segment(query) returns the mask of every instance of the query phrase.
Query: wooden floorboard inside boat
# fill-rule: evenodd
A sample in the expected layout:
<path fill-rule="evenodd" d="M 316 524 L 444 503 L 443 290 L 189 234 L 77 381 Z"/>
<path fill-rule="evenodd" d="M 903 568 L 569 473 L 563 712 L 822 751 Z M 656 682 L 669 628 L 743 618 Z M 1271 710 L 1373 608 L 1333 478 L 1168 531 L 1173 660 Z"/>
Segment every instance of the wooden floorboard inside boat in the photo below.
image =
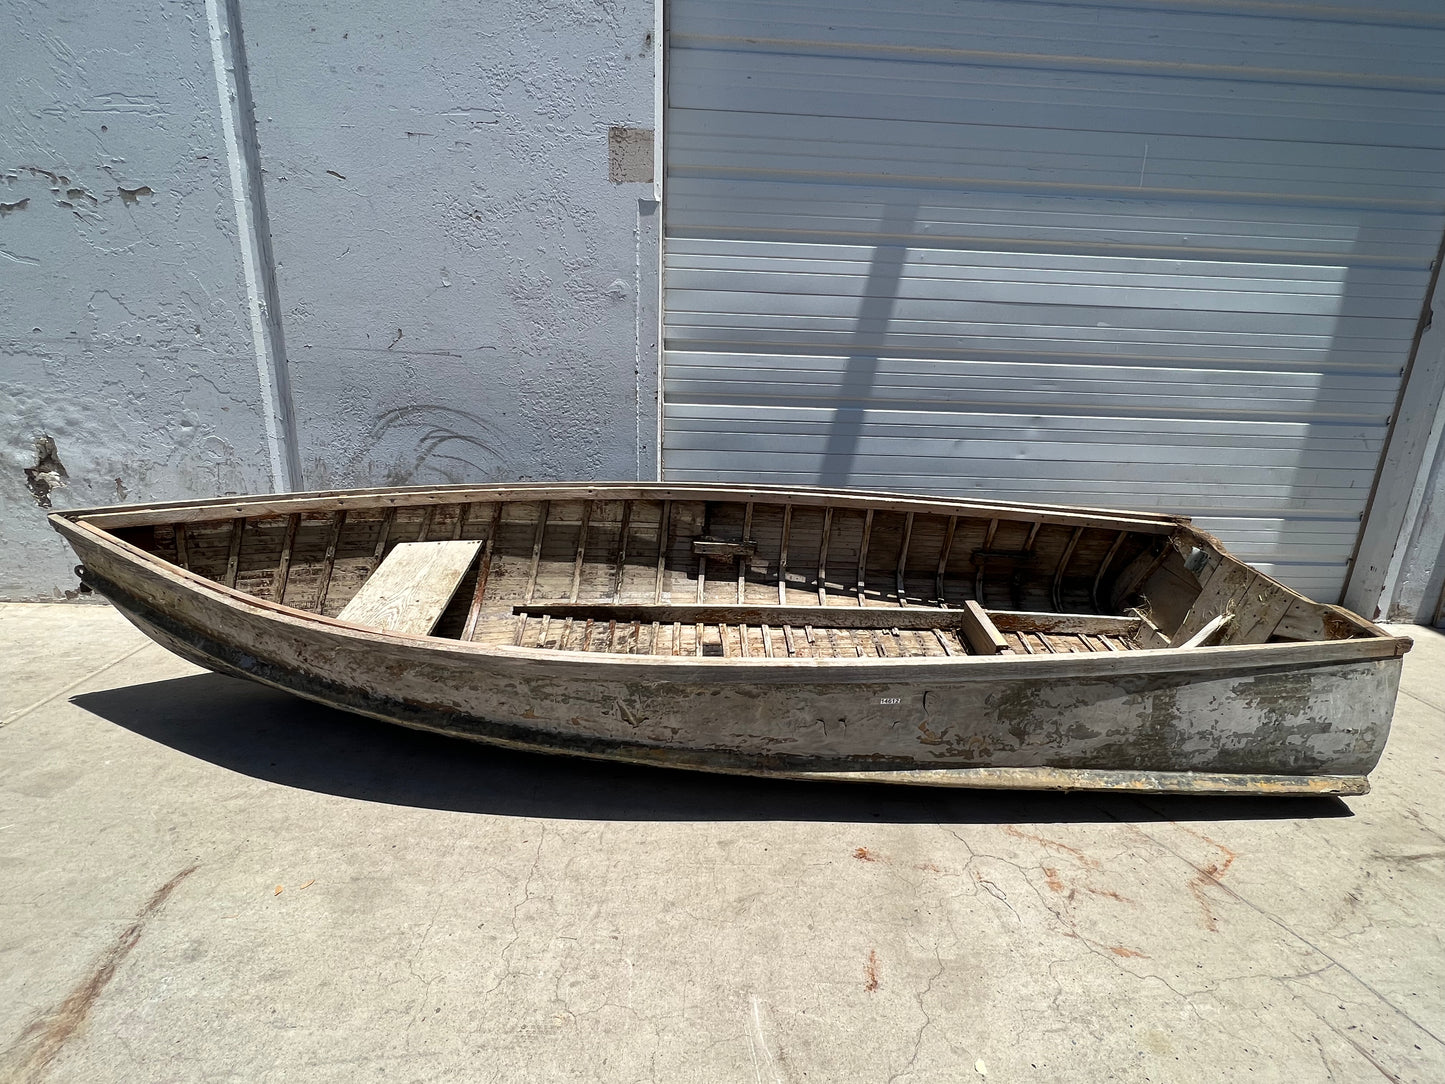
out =
<path fill-rule="evenodd" d="M 1116 653 L 1169 645 L 1162 629 L 1205 623 L 1218 606 L 1233 605 L 1242 592 L 1234 565 L 1220 566 L 1217 554 L 1195 569 L 1164 534 L 1039 513 L 956 514 L 910 510 L 882 499 L 875 508 L 790 501 L 761 492 L 756 499 L 589 499 L 573 496 L 465 500 L 272 513 L 246 518 L 119 528 L 118 536 L 182 567 L 249 594 L 311 613 L 338 616 L 400 543 L 469 540 L 479 549 L 435 627 L 434 636 L 550 651 L 734 658 L 852 658 L 949 657 L 984 650 L 1020 655 Z M 1143 611 L 1127 628 L 1103 625 L 1096 629 L 1021 625 L 1015 615 L 993 642 L 964 634 L 956 623 L 912 628 L 888 623 L 886 610 L 956 613 L 973 604 L 995 613 L 1122 616 L 1130 605 Z M 1293 596 L 1246 576 L 1264 602 L 1229 634 L 1232 642 L 1264 642 L 1294 605 Z M 772 606 L 815 610 L 771 624 L 725 608 Z M 624 610 L 641 606 L 722 608 L 705 620 Z M 620 606 L 616 615 L 513 610 L 555 604 Z M 845 615 L 862 611 L 880 616 L 865 627 Z"/>

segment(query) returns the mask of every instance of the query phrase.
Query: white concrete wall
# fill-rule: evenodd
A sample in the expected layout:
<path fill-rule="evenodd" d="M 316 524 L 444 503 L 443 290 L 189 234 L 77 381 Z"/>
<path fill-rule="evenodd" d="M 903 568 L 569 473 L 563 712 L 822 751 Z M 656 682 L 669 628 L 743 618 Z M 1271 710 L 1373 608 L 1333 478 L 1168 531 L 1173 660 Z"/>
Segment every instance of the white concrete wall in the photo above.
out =
<path fill-rule="evenodd" d="M 659 224 L 652 183 L 609 181 L 609 128 L 653 129 L 656 49 L 651 0 L 454 5 L 237 0 L 162 6 L 123 0 L 97 11 L 9 0 L 1 4 L 0 206 L 0 599 L 54 597 L 74 587 L 73 559 L 46 525 L 31 480 L 54 507 L 271 490 L 279 482 L 302 487 L 548 478 L 651 477 L 655 470 Z M 217 89 L 216 55 L 243 90 L 228 132 Z M 234 167 L 257 258 L 248 276 L 231 177 Z M 289 379 L 295 419 L 272 393 Z M 246 168 L 258 164 L 262 183 L 252 191 Z M 244 98 L 248 84 L 256 111 L 253 129 Z"/>
<path fill-rule="evenodd" d="M 468 5 L 242 0 L 286 348 L 297 409 L 301 471 L 304 487 L 555 478 L 633 478 L 653 475 L 655 433 L 657 234 L 651 184 L 608 182 L 609 127 L 653 128 L 654 47 L 652 3 L 566 0 Z"/>
<path fill-rule="evenodd" d="M 74 559 L 49 528 L 24 471 L 37 469 L 36 441 L 51 438 L 66 479 L 53 469 L 37 472 L 36 487 L 65 482 L 47 495 L 56 508 L 267 488 L 270 478 L 262 433 L 261 411 L 205 12 L 200 7 L 117 0 L 98 18 L 96 9 L 13 0 L 0 11 L 0 87 L 4 91 L 0 117 L 0 598 L 48 597 L 75 587 Z"/>

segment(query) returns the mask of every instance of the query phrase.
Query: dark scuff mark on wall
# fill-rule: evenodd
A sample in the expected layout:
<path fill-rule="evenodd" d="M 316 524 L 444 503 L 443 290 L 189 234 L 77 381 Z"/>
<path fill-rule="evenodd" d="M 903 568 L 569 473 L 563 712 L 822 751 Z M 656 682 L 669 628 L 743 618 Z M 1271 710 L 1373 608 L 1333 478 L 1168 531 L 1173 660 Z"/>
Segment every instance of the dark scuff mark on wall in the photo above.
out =
<path fill-rule="evenodd" d="M 153 190 L 148 186 L 143 185 L 136 188 L 130 189 L 118 186 L 117 191 L 123 201 L 127 205 L 136 205 L 142 196 L 150 196 L 154 194 Z"/>
<path fill-rule="evenodd" d="M 58 457 L 55 441 L 48 434 L 35 438 L 36 462 L 34 468 L 24 468 L 27 485 L 38 506 L 44 508 L 51 508 L 50 494 L 53 490 L 65 486 L 68 482 L 68 473 Z"/>
<path fill-rule="evenodd" d="M 9 203 L 0 202 L 0 218 L 14 212 L 26 209 L 30 201 L 29 196 L 17 201 Z"/>

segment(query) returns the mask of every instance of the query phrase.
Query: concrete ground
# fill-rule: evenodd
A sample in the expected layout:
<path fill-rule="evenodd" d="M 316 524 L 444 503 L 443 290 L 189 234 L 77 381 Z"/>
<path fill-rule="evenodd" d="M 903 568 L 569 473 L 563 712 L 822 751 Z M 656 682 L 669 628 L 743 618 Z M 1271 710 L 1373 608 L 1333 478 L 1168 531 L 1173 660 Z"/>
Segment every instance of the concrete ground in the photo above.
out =
<path fill-rule="evenodd" d="M 1369 796 L 1346 802 L 938 792 L 716 778 L 513 754 L 392 728 L 199 670 L 156 648 L 105 606 L 0 606 L 0 1081 L 366 1081 L 823 1081 L 1445 1081 L 1445 636 L 1417 628 L 1390 744 Z"/>

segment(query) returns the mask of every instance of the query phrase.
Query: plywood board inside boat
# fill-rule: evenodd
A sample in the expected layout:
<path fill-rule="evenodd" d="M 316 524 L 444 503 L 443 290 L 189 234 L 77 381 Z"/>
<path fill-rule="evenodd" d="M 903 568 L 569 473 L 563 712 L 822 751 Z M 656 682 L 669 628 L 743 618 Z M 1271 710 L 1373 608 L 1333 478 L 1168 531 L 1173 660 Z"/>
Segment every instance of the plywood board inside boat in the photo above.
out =
<path fill-rule="evenodd" d="M 474 540 L 399 543 L 339 614 L 339 620 L 377 630 L 422 635 L 430 634 L 471 565 L 482 543 Z"/>

